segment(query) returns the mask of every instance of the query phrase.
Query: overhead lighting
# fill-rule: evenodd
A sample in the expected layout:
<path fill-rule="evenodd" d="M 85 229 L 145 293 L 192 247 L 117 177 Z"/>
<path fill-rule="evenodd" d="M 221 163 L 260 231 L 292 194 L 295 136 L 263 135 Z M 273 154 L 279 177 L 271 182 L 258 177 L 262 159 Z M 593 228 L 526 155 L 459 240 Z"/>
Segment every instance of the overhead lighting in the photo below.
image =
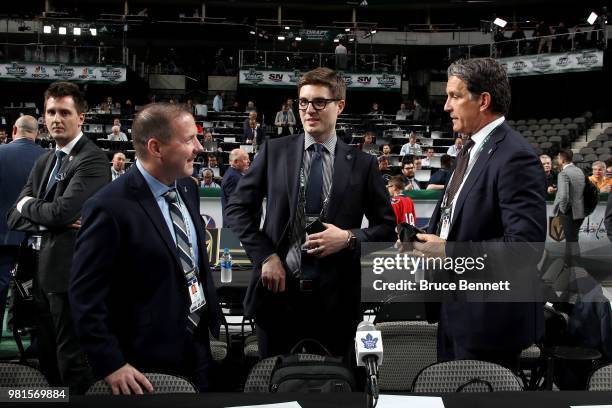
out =
<path fill-rule="evenodd" d="M 250 33 L 251 35 L 255 35 L 257 33 L 255 31 L 251 30 Z"/>
<path fill-rule="evenodd" d="M 350 32 L 351 29 L 349 28 L 345 28 L 345 32 Z"/>
<path fill-rule="evenodd" d="M 337 38 L 336 38 L 332 41 L 335 43 L 339 43 L 340 40 Z"/>
<path fill-rule="evenodd" d="M 44 33 L 46 34 L 50 34 L 52 31 L 52 27 L 49 25 L 44 25 L 43 30 Z"/>
<path fill-rule="evenodd" d="M 376 31 L 378 30 L 374 29 L 370 31 L 371 34 L 375 34 L 378 32 Z"/>
<path fill-rule="evenodd" d="M 499 27 L 504 28 L 507 24 L 508 22 L 500 18 L 496 18 L 493 22 L 493 24 Z"/>
<path fill-rule="evenodd" d="M 530 23 L 531 21 L 530 20 L 526 20 L 526 23 Z"/>
<path fill-rule="evenodd" d="M 284 41 L 285 40 L 285 36 L 280 35 L 276 38 L 280 41 Z"/>
<path fill-rule="evenodd" d="M 367 0 L 363 0 L 359 5 L 362 7 L 367 7 L 368 5 L 368 4 Z"/>
<path fill-rule="evenodd" d="M 302 37 L 298 37 L 300 36 L 294 38 L 296 39 L 294 40 L 298 41 L 302 41 Z"/>
<path fill-rule="evenodd" d="M 284 30 L 290 30 L 290 27 L 288 26 L 283 27 L 286 29 Z"/>
<path fill-rule="evenodd" d="M 66 35 L 67 33 L 67 28 L 65 27 L 59 27 L 58 33 L 61 35 Z"/>
<path fill-rule="evenodd" d="M 92 36 L 97 36 L 97 29 L 95 28 L 90 28 L 89 30 Z"/>
<path fill-rule="evenodd" d="M 82 35 L 81 34 L 81 28 L 79 27 L 74 27 L 73 30 L 73 35 L 78 36 Z"/>
<path fill-rule="evenodd" d="M 349 42 L 354 42 L 354 38 L 349 38 Z"/>
<path fill-rule="evenodd" d="M 598 17 L 598 16 L 595 12 L 591 12 L 588 18 L 587 17 L 587 22 L 592 25 L 594 24 Z"/>
<path fill-rule="evenodd" d="M 265 36 L 261 33 L 259 33 L 258 36 L 262 38 Z"/>

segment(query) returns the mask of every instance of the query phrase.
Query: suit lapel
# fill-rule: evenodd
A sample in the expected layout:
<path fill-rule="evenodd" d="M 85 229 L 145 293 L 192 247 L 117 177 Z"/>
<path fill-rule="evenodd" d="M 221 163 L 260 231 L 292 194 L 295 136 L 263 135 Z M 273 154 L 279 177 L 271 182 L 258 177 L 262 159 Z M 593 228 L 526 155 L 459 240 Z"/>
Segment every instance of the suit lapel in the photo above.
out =
<path fill-rule="evenodd" d="M 206 249 L 206 236 L 202 234 L 201 224 L 199 221 L 201 217 L 199 210 L 199 201 L 197 207 L 195 206 L 193 200 L 189 198 L 196 194 L 193 190 L 197 188 L 191 179 L 186 179 L 183 181 L 179 180 L 177 183 L 177 187 L 181 196 L 182 200 L 185 204 L 195 229 L 198 242 L 193 244 L 198 246 L 197 247 L 199 251 L 199 260 L 201 265 L 203 265 L 203 257 L 208 255 Z"/>
<path fill-rule="evenodd" d="M 177 247 L 173 239 L 160 209 L 149 187 L 144 178 L 136 166 L 133 166 L 133 170 L 129 171 L 124 177 L 130 177 L 130 183 L 134 196 L 150 219 L 153 225 L 165 243 L 169 251 L 172 255 L 177 265 L 182 269 L 178 256 Z"/>
<path fill-rule="evenodd" d="M 293 220 L 295 216 L 295 211 L 298 204 L 298 196 L 300 181 L 300 171 L 303 159 L 304 149 L 304 134 L 301 134 L 293 138 L 292 142 L 284 144 L 286 161 L 285 162 L 285 171 L 287 186 L 288 197 L 290 205 L 290 220 Z M 269 159 L 273 160 L 276 158 L 271 158 Z"/>
<path fill-rule="evenodd" d="M 507 131 L 505 122 L 496 128 L 489 139 L 483 147 L 477 160 L 470 172 L 457 199 L 457 203 L 453 212 L 451 226 L 453 225 L 457 215 L 460 213 L 463 205 L 467 196 L 486 167 L 490 159 L 493 157 L 498 145 L 505 137 Z"/>
<path fill-rule="evenodd" d="M 45 194 L 48 181 L 52 168 L 54 164 L 54 150 L 52 150 L 47 153 L 45 160 L 45 164 L 43 168 L 42 178 L 39 184 L 37 194 L 37 198 L 44 199 Z"/>
<path fill-rule="evenodd" d="M 333 221 L 338 209 L 338 205 L 342 202 L 345 195 L 345 192 L 350 182 L 354 156 L 350 151 L 350 147 L 339 139 L 338 138 L 334 163 L 334 171 L 331 190 L 329 198 L 329 205 L 327 211 L 326 220 L 329 222 Z"/>

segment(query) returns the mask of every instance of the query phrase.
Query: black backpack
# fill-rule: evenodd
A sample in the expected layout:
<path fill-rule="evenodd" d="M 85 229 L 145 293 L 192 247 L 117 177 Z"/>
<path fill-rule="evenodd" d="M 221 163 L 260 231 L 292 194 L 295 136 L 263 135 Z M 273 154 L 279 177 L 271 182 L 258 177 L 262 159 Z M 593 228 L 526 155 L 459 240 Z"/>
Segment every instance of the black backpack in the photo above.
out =
<path fill-rule="evenodd" d="M 307 339 L 298 343 L 291 351 L 291 355 L 278 356 L 270 378 L 270 392 L 295 392 L 300 393 L 317 392 L 350 392 L 356 390 L 354 376 L 350 369 L 343 363 L 341 358 L 332 357 L 327 349 L 315 340 Z M 326 355 L 320 355 L 297 353 L 295 352 L 306 343 L 317 344 Z"/>
<path fill-rule="evenodd" d="M 592 183 L 585 174 L 585 185 L 583 193 L 584 213 L 585 217 L 593 213 L 598 203 L 599 199 L 599 191 L 597 187 Z"/>

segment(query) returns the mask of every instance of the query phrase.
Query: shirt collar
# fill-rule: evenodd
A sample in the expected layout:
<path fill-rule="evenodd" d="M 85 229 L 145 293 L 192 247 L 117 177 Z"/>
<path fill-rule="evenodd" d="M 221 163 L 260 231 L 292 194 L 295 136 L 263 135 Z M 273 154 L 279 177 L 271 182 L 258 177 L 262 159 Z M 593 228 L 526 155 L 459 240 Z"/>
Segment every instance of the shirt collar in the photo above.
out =
<path fill-rule="evenodd" d="M 176 182 L 174 182 L 172 186 L 168 186 L 158 180 L 148 172 L 146 170 L 142 165 L 138 159 L 136 165 L 138 169 L 142 174 L 150 189 L 156 199 L 160 197 L 172 188 L 176 188 Z"/>
<path fill-rule="evenodd" d="M 335 150 L 337 142 L 337 136 L 334 130 L 333 132 L 322 144 L 332 156 L 335 155 Z M 304 146 L 304 150 L 308 150 L 309 147 L 316 143 L 315 139 L 309 134 L 305 131 Z"/>
<path fill-rule="evenodd" d="M 83 132 L 80 132 L 79 135 L 66 145 L 60 149 L 58 149 L 56 146 L 56 150 L 61 150 L 63 152 L 67 155 L 70 155 L 71 152 L 74 147 L 83 136 Z"/>
<path fill-rule="evenodd" d="M 471 137 L 475 144 L 474 147 L 480 146 L 484 140 L 496 127 L 500 125 L 505 121 L 505 117 L 502 116 L 489 123 L 482 128 Z"/>

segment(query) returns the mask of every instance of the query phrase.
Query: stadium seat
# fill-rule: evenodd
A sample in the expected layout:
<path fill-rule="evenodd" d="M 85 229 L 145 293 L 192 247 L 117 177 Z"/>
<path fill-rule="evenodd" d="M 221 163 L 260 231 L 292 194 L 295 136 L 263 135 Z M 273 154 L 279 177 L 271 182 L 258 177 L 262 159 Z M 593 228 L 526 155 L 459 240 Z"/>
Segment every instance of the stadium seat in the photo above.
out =
<path fill-rule="evenodd" d="M 595 140 L 602 142 L 604 142 L 608 141 L 608 135 L 604 133 L 598 135 Z"/>
<path fill-rule="evenodd" d="M 580 149 L 579 153 L 583 155 L 584 156 L 588 154 L 592 154 L 594 153 L 594 149 L 590 147 L 584 147 Z"/>
<path fill-rule="evenodd" d="M 566 129 L 564 124 L 555 124 L 551 126 L 551 129 L 558 131 Z"/>
<path fill-rule="evenodd" d="M 542 130 L 538 130 L 534 132 L 533 131 L 533 136 L 537 138 L 540 137 L 545 136 L 545 132 L 541 131 Z"/>
<path fill-rule="evenodd" d="M 564 129 L 558 131 L 557 134 L 561 138 L 563 142 L 563 146 L 569 144 L 570 140 L 570 132 Z"/>
<path fill-rule="evenodd" d="M 592 140 L 587 143 L 587 147 L 589 147 L 595 149 L 596 149 L 602 146 L 602 142 L 597 140 Z"/>
<path fill-rule="evenodd" d="M 553 156 L 554 154 L 552 151 L 553 145 L 552 143 L 547 141 L 548 142 L 540 143 L 539 145 L 540 149 L 548 154 L 548 155 Z"/>
<path fill-rule="evenodd" d="M 538 123 L 539 122 L 535 119 L 529 119 L 526 124 L 529 125 L 537 125 Z"/>
<path fill-rule="evenodd" d="M 612 391 L 612 363 L 607 365 L 599 368 L 592 373 L 588 381 L 587 391 Z"/>
<path fill-rule="evenodd" d="M 554 145 L 558 147 L 560 147 L 562 143 L 562 138 L 558 136 L 553 136 L 549 138 L 549 142 L 550 142 Z"/>
<path fill-rule="evenodd" d="M 538 120 L 538 124 L 541 125 L 549 124 L 549 120 L 545 118 Z"/>
<path fill-rule="evenodd" d="M 20 364 L 6 363 L 0 363 L 0 387 L 9 387 L 13 388 L 16 387 L 49 387 L 49 384 L 45 376 L 38 370 L 29 366 Z"/>
<path fill-rule="evenodd" d="M 523 137 L 528 138 L 533 136 L 533 133 L 531 131 L 527 130 L 523 132 L 522 133 Z"/>
<path fill-rule="evenodd" d="M 517 125 L 516 130 L 519 132 L 523 132 L 529 130 L 529 127 L 526 125 Z"/>
<path fill-rule="evenodd" d="M 514 127 L 516 124 L 517 123 L 513 120 L 507 120 L 506 122 L 509 126 Z"/>
<path fill-rule="evenodd" d="M 541 129 L 539 125 L 535 124 L 533 125 L 528 125 L 528 130 L 531 131 L 543 130 L 545 129 Z"/>
<path fill-rule="evenodd" d="M 421 321 L 396 321 L 376 323 L 376 328 L 381 331 L 385 349 L 384 362 L 380 367 L 379 382 L 380 389 L 386 391 L 410 391 L 414 379 L 419 372 L 437 361 L 437 325 Z"/>
<path fill-rule="evenodd" d="M 566 117 L 561 120 L 560 123 L 567 125 L 567 124 L 571 124 L 573 122 L 572 118 Z M 557 120 L 559 119 L 554 119 L 550 121 L 550 125 L 551 124 L 555 124 L 560 122 L 555 122 L 553 123 L 553 120 Z"/>
<path fill-rule="evenodd" d="M 605 153 L 607 154 L 603 154 L 599 155 L 598 160 L 603 161 L 605 162 L 609 160 L 612 156 L 610 153 Z"/>
<path fill-rule="evenodd" d="M 573 155 L 573 160 L 576 164 L 577 163 L 584 161 L 584 159 L 582 155 L 578 153 L 577 153 Z"/>
<path fill-rule="evenodd" d="M 526 137 L 527 142 L 532 143 L 537 143 L 536 139 L 534 137 L 530 136 L 528 137 Z"/>
<path fill-rule="evenodd" d="M 605 142 L 604 142 L 602 146 L 603 147 L 605 147 L 612 148 L 612 140 L 610 140 Z"/>
<path fill-rule="evenodd" d="M 552 129 L 552 126 L 548 124 L 544 124 L 539 126 L 539 129 L 543 131 L 547 131 Z M 554 126 L 558 126 L 560 125 L 556 125 Z"/>
<path fill-rule="evenodd" d="M 584 161 L 587 162 L 591 162 L 591 163 L 600 159 L 599 158 L 596 154 L 588 154 L 584 156 Z"/>
<path fill-rule="evenodd" d="M 540 136 L 536 138 L 536 141 L 539 143 L 543 143 L 548 142 L 548 138 L 545 136 Z"/>
<path fill-rule="evenodd" d="M 547 130 L 546 132 L 545 130 L 545 134 L 548 138 L 552 137 L 557 136 L 557 131 L 553 130 Z"/>
<path fill-rule="evenodd" d="M 518 120 L 517 119 L 516 124 L 517 126 L 524 125 L 526 125 L 526 121 L 522 119 Z"/>
<path fill-rule="evenodd" d="M 517 377 L 508 369 L 499 365 L 488 362 L 475 360 L 457 360 L 433 364 L 420 372 L 413 383 L 412 392 L 419 393 L 465 392 L 510 391 L 522 391 L 522 387 Z"/>
<path fill-rule="evenodd" d="M 610 153 L 610 148 L 608 147 L 600 147 L 595 150 L 595 153 L 599 155 L 608 154 Z"/>
<path fill-rule="evenodd" d="M 143 373 L 150 382 L 154 389 L 153 394 L 188 393 L 197 393 L 195 386 L 189 381 L 181 377 L 172 375 L 156 373 Z M 103 380 L 99 380 L 90 387 L 86 394 L 87 395 L 108 395 L 112 394 L 111 387 Z"/>
<path fill-rule="evenodd" d="M 604 132 L 606 134 L 612 136 L 612 127 L 609 127 L 605 129 Z"/>
<path fill-rule="evenodd" d="M 553 118 L 549 120 L 549 124 L 552 125 L 562 123 L 560 119 L 558 118 Z M 565 118 L 570 120 L 569 121 L 569 122 L 566 123 L 571 123 L 572 119 L 570 118 Z"/>

